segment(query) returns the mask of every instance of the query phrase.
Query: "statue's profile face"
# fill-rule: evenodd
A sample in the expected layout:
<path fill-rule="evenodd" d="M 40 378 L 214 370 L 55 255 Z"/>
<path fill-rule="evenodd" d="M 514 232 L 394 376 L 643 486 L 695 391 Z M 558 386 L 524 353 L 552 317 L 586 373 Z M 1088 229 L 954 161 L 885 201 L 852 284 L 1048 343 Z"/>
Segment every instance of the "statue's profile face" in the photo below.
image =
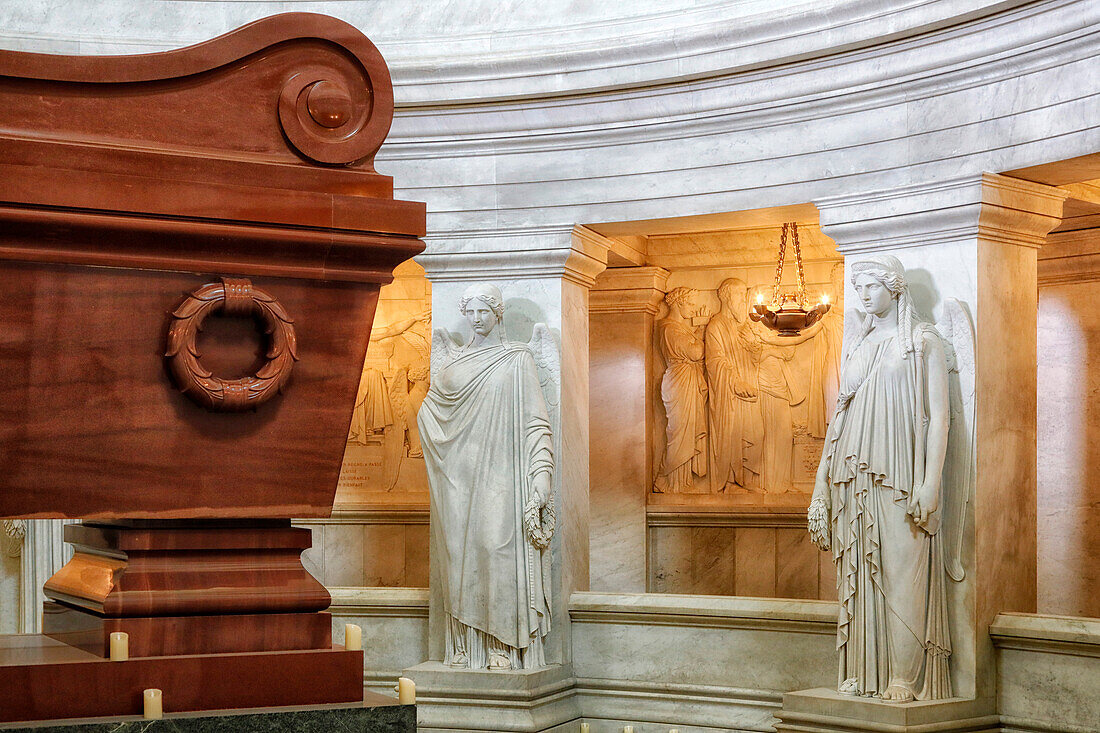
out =
<path fill-rule="evenodd" d="M 854 284 L 855 290 L 866 312 L 871 315 L 882 316 L 889 312 L 895 296 L 884 284 L 870 274 L 861 274 L 856 279 Z"/>
<path fill-rule="evenodd" d="M 467 320 L 474 333 L 480 336 L 486 336 L 490 334 L 496 326 L 498 322 L 498 318 L 491 308 L 483 301 L 477 298 L 473 298 L 468 303 L 466 307 L 465 314 Z"/>

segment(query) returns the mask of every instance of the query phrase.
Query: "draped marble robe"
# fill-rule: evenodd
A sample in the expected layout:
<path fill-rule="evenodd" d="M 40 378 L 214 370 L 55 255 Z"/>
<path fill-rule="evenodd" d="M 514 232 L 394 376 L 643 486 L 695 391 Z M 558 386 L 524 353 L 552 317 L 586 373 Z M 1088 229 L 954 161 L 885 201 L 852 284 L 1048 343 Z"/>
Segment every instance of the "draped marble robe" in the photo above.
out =
<path fill-rule="evenodd" d="M 732 484 L 744 488 L 759 487 L 760 455 L 763 427 L 759 403 L 759 388 L 754 359 L 758 359 L 762 342 L 754 339 L 750 324 L 736 319 L 725 311 L 719 311 L 708 323 L 705 334 L 705 365 L 709 388 L 710 436 L 713 458 L 711 472 L 716 490 L 721 491 Z M 741 395 L 737 393 L 738 386 L 749 391 Z"/>
<path fill-rule="evenodd" d="M 537 550 L 524 533 L 523 510 L 533 495 L 532 478 L 540 472 L 554 470 L 551 427 L 534 360 L 527 344 L 511 342 L 466 348 L 437 373 L 417 416 L 431 489 L 433 550 L 438 551 L 444 610 L 448 616 L 447 663 L 459 650 L 468 655 L 470 668 L 485 668 L 490 653 L 508 655 L 514 670 L 544 665 L 543 639 L 550 630 L 550 549 Z"/>
<path fill-rule="evenodd" d="M 880 696 L 895 681 L 905 685 L 918 700 L 941 699 L 952 695 L 947 661 L 951 652 L 947 614 L 946 576 L 939 528 L 943 503 L 927 522 L 927 530 L 917 526 L 906 510 L 910 494 L 923 480 L 928 415 L 926 372 L 927 348 L 902 356 L 895 336 L 876 343 L 864 340 L 849 355 L 842 370 L 837 410 L 827 434 L 824 458 L 829 490 L 831 548 L 838 575 L 839 620 L 837 645 L 840 652 L 839 684 L 855 679 L 855 694 Z M 914 340 L 941 339 L 931 324 L 918 324 Z"/>
<path fill-rule="evenodd" d="M 708 436 L 706 407 L 708 390 L 703 362 L 704 342 L 690 327 L 669 318 L 658 322 L 658 335 L 667 367 L 661 381 L 661 396 L 667 418 L 665 454 L 655 482 L 655 489 L 672 493 L 686 492 L 691 489 L 695 476 L 705 476 L 707 469 L 706 449 Z"/>

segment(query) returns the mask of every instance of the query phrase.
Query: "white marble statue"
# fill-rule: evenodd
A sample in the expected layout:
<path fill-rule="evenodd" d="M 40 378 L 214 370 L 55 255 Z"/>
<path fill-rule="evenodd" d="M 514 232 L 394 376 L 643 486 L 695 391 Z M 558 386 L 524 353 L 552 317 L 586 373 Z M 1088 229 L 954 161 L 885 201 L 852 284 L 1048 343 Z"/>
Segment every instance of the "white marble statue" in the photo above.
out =
<path fill-rule="evenodd" d="M 851 334 L 841 376 L 835 416 L 829 426 L 809 512 L 809 526 L 814 543 L 831 551 L 837 567 L 838 599 L 839 692 L 897 702 L 951 697 L 947 580 L 962 580 L 961 551 L 965 508 L 973 478 L 973 329 L 965 309 L 954 299 L 944 302 L 944 321 L 934 326 L 918 318 L 900 260 L 890 255 L 879 255 L 855 262 L 850 269 L 854 289 L 866 313 L 858 332 Z"/>
<path fill-rule="evenodd" d="M 691 321 L 699 311 L 697 300 L 698 291 L 685 287 L 676 287 L 664 296 L 670 312 L 657 323 L 658 338 L 662 354 L 667 365 L 661 381 L 660 392 L 667 420 L 665 453 L 655 479 L 654 491 L 676 493 L 690 491 L 696 476 L 706 476 L 708 435 L 706 410 L 708 386 L 704 369 L 704 337 Z"/>
<path fill-rule="evenodd" d="M 429 479 L 432 508 L 433 552 L 438 552 L 443 604 L 447 619 L 444 663 L 457 668 L 504 670 L 544 666 L 544 639 L 550 628 L 551 585 L 549 544 L 554 530 L 554 512 L 551 492 L 554 463 L 551 425 L 543 389 L 556 394 L 560 362 L 555 339 L 544 324 L 536 324 L 530 344 L 508 341 L 504 335 L 502 294 L 494 285 L 478 284 L 466 289 L 459 306 L 472 331 L 472 337 L 459 348 L 445 331 L 437 330 L 432 343 L 432 381 L 417 418 Z"/>

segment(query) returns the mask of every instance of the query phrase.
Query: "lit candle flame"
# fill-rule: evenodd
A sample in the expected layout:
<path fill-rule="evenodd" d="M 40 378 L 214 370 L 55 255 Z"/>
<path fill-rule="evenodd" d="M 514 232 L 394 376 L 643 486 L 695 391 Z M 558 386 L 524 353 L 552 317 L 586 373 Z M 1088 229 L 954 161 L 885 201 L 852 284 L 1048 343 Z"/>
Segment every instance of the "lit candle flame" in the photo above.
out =
<path fill-rule="evenodd" d="M 763 304 L 764 300 L 762 293 L 757 293 L 756 296 L 756 303 L 759 305 Z"/>
<path fill-rule="evenodd" d="M 827 293 L 823 293 L 820 300 L 821 304 L 826 305 L 829 303 L 829 297 Z"/>

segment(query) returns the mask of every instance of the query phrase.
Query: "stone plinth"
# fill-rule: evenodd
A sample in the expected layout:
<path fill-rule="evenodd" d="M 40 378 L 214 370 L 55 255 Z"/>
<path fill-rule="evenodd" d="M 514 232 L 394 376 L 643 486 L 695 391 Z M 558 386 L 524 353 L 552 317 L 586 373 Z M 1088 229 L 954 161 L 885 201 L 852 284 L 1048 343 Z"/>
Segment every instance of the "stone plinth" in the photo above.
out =
<path fill-rule="evenodd" d="M 776 729 L 780 733 L 854 733 L 862 731 L 882 733 L 997 733 L 1000 729 L 995 706 L 991 701 L 954 698 L 938 701 L 922 701 L 906 703 L 887 703 L 876 699 L 846 696 L 825 688 L 819 688 L 785 694 Z"/>
<path fill-rule="evenodd" d="M 403 671 L 403 675 L 412 679 L 417 685 L 418 730 L 431 732 L 435 730 L 460 731 L 543 731 L 580 717 L 580 713 L 573 695 L 574 680 L 570 668 L 554 665 L 539 669 L 502 672 L 454 669 L 439 662 L 426 662 Z"/>

